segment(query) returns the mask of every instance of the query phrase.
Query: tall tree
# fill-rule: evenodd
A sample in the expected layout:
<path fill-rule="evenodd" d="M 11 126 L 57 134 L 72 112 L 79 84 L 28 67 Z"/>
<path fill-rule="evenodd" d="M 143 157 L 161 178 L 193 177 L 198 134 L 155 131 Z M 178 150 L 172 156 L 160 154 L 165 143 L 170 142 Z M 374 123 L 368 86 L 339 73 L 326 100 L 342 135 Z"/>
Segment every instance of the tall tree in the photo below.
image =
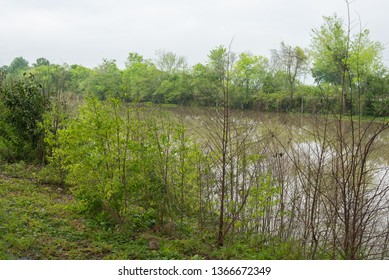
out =
<path fill-rule="evenodd" d="M 335 15 L 332 17 L 324 17 L 324 24 L 319 28 L 313 30 L 311 46 L 313 62 L 312 74 L 316 82 L 321 83 L 328 83 L 336 86 L 341 87 L 341 93 L 340 100 L 342 113 L 349 109 L 352 96 L 351 91 L 356 87 L 366 83 L 367 75 L 376 73 L 381 67 L 381 53 L 383 49 L 382 44 L 369 40 L 369 31 L 361 28 L 357 33 L 353 34 L 349 15 L 347 25 L 344 24 L 343 20 Z"/>
<path fill-rule="evenodd" d="M 29 62 L 25 59 L 22 57 L 16 57 L 7 68 L 7 73 L 12 74 L 18 74 L 29 69 Z"/>
<path fill-rule="evenodd" d="M 120 88 L 122 77 L 122 73 L 118 68 L 115 60 L 102 59 L 104 60 L 99 66 L 95 68 L 93 73 L 90 78 L 89 83 L 89 90 L 93 93 L 100 99 L 104 100 L 108 97 L 119 97 L 121 92 Z"/>
<path fill-rule="evenodd" d="M 35 64 L 34 62 L 32 66 L 35 67 L 44 66 L 48 66 L 50 65 L 50 61 L 48 59 L 41 57 L 43 58 L 37 58 Z"/>
<path fill-rule="evenodd" d="M 223 46 L 219 46 L 209 52 L 207 63 L 205 65 L 200 63 L 195 65 L 192 72 L 194 88 L 194 94 L 195 98 L 201 105 L 218 107 L 223 105 L 223 89 L 226 85 L 227 75 L 231 75 L 231 68 L 228 73 L 227 64 L 228 66 L 228 61 L 235 61 L 235 53 L 228 53 L 226 48 Z M 228 82 L 231 83 L 232 76 Z"/>
<path fill-rule="evenodd" d="M 130 53 L 125 63 L 126 67 L 123 72 L 122 81 L 122 85 L 123 97 L 127 100 L 142 102 L 152 101 L 155 94 L 160 83 L 160 72 L 152 62 L 137 53 Z"/>
<path fill-rule="evenodd" d="M 186 58 L 175 54 L 173 52 L 169 52 L 162 50 L 157 51 L 158 58 L 155 63 L 157 67 L 161 72 L 160 79 L 161 77 L 161 82 L 153 99 L 155 102 L 160 103 L 164 102 L 171 103 L 187 104 L 191 99 L 190 93 L 191 95 L 190 75 L 187 63 Z"/>
<path fill-rule="evenodd" d="M 255 170 L 254 163 L 249 158 L 253 159 L 256 157 L 251 157 L 248 147 L 252 144 L 250 139 L 253 139 L 250 134 L 253 130 L 251 125 L 242 120 L 236 121 L 240 118 L 233 115 L 231 104 L 231 96 L 233 96 L 233 90 L 232 75 L 235 63 L 235 56 L 230 49 L 221 46 L 211 51 L 207 66 L 197 65 L 196 67 L 211 75 L 212 79 L 209 80 L 209 84 L 213 89 L 217 90 L 217 105 L 207 110 L 201 120 L 202 125 L 200 129 L 199 134 L 204 138 L 205 146 L 204 151 L 209 161 L 206 165 L 213 166 L 210 170 L 212 179 L 208 178 L 203 181 L 210 182 L 210 186 L 203 191 L 206 193 L 214 193 L 214 198 L 209 200 L 212 200 L 213 210 L 217 215 L 217 238 L 216 243 L 218 247 L 225 245 L 228 240 L 232 240 L 236 229 L 236 225 L 244 213 L 251 187 L 255 185 L 255 181 L 258 177 L 250 172 Z M 240 124 L 245 123 L 243 127 Z"/>
<path fill-rule="evenodd" d="M 264 84 L 268 73 L 269 63 L 267 58 L 260 56 L 255 56 L 246 52 L 244 52 L 239 55 L 239 57 L 234 67 L 232 77 L 234 86 L 236 87 L 236 92 L 232 98 L 232 100 L 234 107 L 238 107 L 244 108 L 251 107 L 254 99 L 254 95 L 262 88 Z"/>
<path fill-rule="evenodd" d="M 284 71 L 286 74 L 288 89 L 292 98 L 295 91 L 296 83 L 300 77 L 307 73 L 308 69 L 307 64 L 308 66 L 307 56 L 306 52 L 299 46 L 293 47 L 282 42 L 279 49 L 272 49 L 272 61 L 275 68 L 279 70 Z"/>
<path fill-rule="evenodd" d="M 156 61 L 156 66 L 162 71 L 166 73 L 171 74 L 175 72 L 184 70 L 187 66 L 187 62 L 185 57 L 176 55 L 172 52 L 164 51 L 165 50 L 160 50 L 156 52 L 158 58 Z"/>
<path fill-rule="evenodd" d="M 69 73 L 67 67 L 55 64 L 46 64 L 43 60 L 42 63 L 37 63 L 35 67 L 29 71 L 34 75 L 36 80 L 42 88 L 44 94 L 48 97 L 58 96 L 62 94 L 65 90 L 67 83 L 69 79 Z"/>
<path fill-rule="evenodd" d="M 69 91 L 80 95 L 85 94 L 87 90 L 88 84 L 89 79 L 93 72 L 94 71 L 90 69 L 80 65 L 71 65 L 69 71 L 69 75 L 70 75 L 67 87 Z"/>

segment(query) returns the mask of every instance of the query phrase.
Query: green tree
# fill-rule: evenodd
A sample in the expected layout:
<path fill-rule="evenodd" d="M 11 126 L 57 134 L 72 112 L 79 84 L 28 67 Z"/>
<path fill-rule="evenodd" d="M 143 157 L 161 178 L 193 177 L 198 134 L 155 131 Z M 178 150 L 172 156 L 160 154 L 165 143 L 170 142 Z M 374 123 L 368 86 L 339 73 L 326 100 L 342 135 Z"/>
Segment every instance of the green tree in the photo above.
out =
<path fill-rule="evenodd" d="M 227 81 L 227 75 L 230 80 L 232 78 L 231 73 L 232 69 L 227 69 L 228 61 L 233 62 L 235 59 L 235 54 L 226 51 L 228 50 L 223 46 L 219 46 L 212 50 L 211 50 L 208 56 L 208 60 L 206 65 L 198 64 L 194 66 L 193 73 L 195 97 L 200 101 L 202 105 L 211 106 L 219 106 L 223 105 L 224 99 L 223 94 L 223 90 Z M 230 84 L 231 80 L 228 81 Z"/>
<path fill-rule="evenodd" d="M 40 85 L 36 82 L 35 77 L 31 74 L 24 74 L 24 76 L 14 81 L 10 81 L 3 90 L 2 96 L 5 112 L 3 111 L 4 121 L 8 127 L 8 135 L 6 136 L 13 145 L 15 149 L 12 157 L 17 160 L 34 160 L 39 162 L 43 162 L 44 156 L 43 133 L 37 124 L 43 120 L 43 115 L 49 107 L 49 101 L 43 93 Z"/>
<path fill-rule="evenodd" d="M 218 90 L 217 87 L 209 74 L 209 68 L 199 62 L 198 64 L 194 65 L 192 71 L 193 85 L 194 91 L 193 95 L 195 102 L 203 106 L 215 106 L 219 102 L 220 102 L 218 98 L 216 98 Z"/>
<path fill-rule="evenodd" d="M 173 74 L 174 72 L 178 72 L 183 71 L 186 67 L 187 69 L 187 62 L 185 58 L 186 57 L 178 56 L 172 52 L 165 51 L 160 49 L 157 53 L 158 58 L 156 61 L 156 65 L 161 71 L 166 73 L 169 74 Z"/>
<path fill-rule="evenodd" d="M 287 83 L 286 82 L 287 78 L 285 72 L 281 71 L 274 71 L 274 70 L 268 72 L 265 77 L 263 86 L 262 91 L 267 94 L 270 93 L 284 92 L 287 87 Z"/>
<path fill-rule="evenodd" d="M 181 104 L 187 104 L 191 101 L 192 97 L 191 76 L 187 67 L 187 62 L 185 57 L 181 57 L 171 52 L 161 51 L 157 51 L 158 58 L 156 61 L 156 65 L 161 72 L 160 79 L 161 77 L 161 82 L 154 97 L 154 102 L 160 103 L 164 102 L 168 103 Z"/>
<path fill-rule="evenodd" d="M 294 47 L 288 45 L 283 42 L 281 42 L 279 49 L 272 49 L 272 59 L 275 69 L 286 73 L 285 77 L 287 78 L 288 90 L 292 99 L 296 89 L 296 85 L 300 77 L 307 73 L 308 69 L 308 58 L 306 53 L 303 49 L 298 46 Z"/>
<path fill-rule="evenodd" d="M 131 229 L 138 230 L 143 230 L 155 225 L 162 231 L 167 224 L 179 222 L 183 223 L 185 219 L 191 219 L 196 210 L 196 204 L 193 199 L 197 189 L 195 176 L 196 170 L 190 168 L 191 155 L 196 147 L 187 140 L 184 127 L 169 119 L 165 119 L 163 113 L 137 107 L 117 99 L 109 99 L 105 101 L 100 101 L 96 99 L 88 99 L 74 120 L 70 120 L 66 127 L 59 128 L 56 138 L 49 132 L 49 139 L 54 142 L 51 163 L 56 168 L 60 167 L 66 176 L 66 181 L 74 186 L 75 197 L 80 200 L 88 211 L 103 219 L 120 224 L 126 222 Z"/>
<path fill-rule="evenodd" d="M 7 135 L 9 135 L 9 132 L 8 132 L 10 128 L 8 124 L 3 120 L 5 120 L 5 116 L 6 108 L 3 101 L 4 97 L 4 85 L 6 73 L 6 71 L 5 67 L 1 67 L 0 70 L 0 161 L 7 159 L 9 154 L 6 152 L 10 150 L 11 144 L 9 143 Z"/>
<path fill-rule="evenodd" d="M 33 67 L 45 66 L 49 66 L 50 65 L 50 61 L 48 59 L 41 57 L 43 58 L 37 58 L 35 63 L 32 64 Z"/>
<path fill-rule="evenodd" d="M 155 93 L 153 98 L 153 102 L 160 103 L 178 104 L 185 105 L 189 104 L 193 99 L 193 94 L 192 77 L 188 71 L 181 71 L 183 72 L 170 74 L 164 73 L 161 74 L 161 81 Z"/>
<path fill-rule="evenodd" d="M 160 72 L 153 63 L 149 60 L 144 59 L 143 56 L 136 53 L 130 53 L 127 60 L 125 64 L 127 66 L 123 72 L 122 83 L 122 89 L 124 96 L 126 100 L 141 102 L 154 101 L 152 99 L 159 100 L 158 96 L 155 96 L 160 83 Z"/>
<path fill-rule="evenodd" d="M 343 26 L 343 20 L 335 15 L 332 17 L 324 17 L 324 24 L 318 29 L 314 29 L 311 45 L 311 50 L 313 62 L 312 74 L 317 83 L 325 82 L 336 85 L 342 84 L 342 73 L 347 69 L 345 64 L 348 57 L 348 52 L 349 40 Z"/>
<path fill-rule="evenodd" d="M 66 91 L 66 87 L 70 77 L 68 69 L 64 66 L 53 64 L 45 65 L 47 64 L 41 64 L 35 67 L 30 70 L 30 73 L 33 74 L 36 80 L 42 88 L 44 94 L 49 98 L 59 97 L 62 93 Z"/>
<path fill-rule="evenodd" d="M 79 95 L 84 95 L 87 93 L 88 87 L 88 82 L 93 72 L 94 71 L 90 69 L 81 65 L 71 65 L 69 71 L 69 75 L 70 75 L 67 86 L 68 90 Z"/>
<path fill-rule="evenodd" d="M 7 68 L 7 73 L 10 74 L 20 74 L 24 71 L 27 71 L 29 68 L 29 62 L 25 59 L 22 57 L 16 57 Z"/>
<path fill-rule="evenodd" d="M 262 89 L 265 82 L 266 76 L 268 73 L 268 59 L 264 57 L 259 56 L 255 56 L 246 52 L 239 54 L 239 58 L 234 66 L 232 77 L 233 83 L 236 89 L 236 92 L 232 98 L 233 107 L 248 108 L 252 107 L 255 95 Z"/>
<path fill-rule="evenodd" d="M 100 214 L 118 223 L 127 217 L 144 211 L 138 208 L 143 204 L 137 203 L 141 196 L 141 188 L 145 187 L 143 194 L 147 195 L 152 183 L 141 173 L 151 162 L 147 160 L 148 152 L 142 145 L 142 136 L 145 131 L 129 108 L 124 112 L 120 110 L 119 101 L 111 99 L 103 102 L 94 98 L 87 100 L 86 104 L 80 108 L 80 113 L 64 127 L 58 131 L 58 144 L 53 146 L 53 155 L 51 159 L 52 164 L 62 163 L 62 168 L 67 175 L 65 181 L 75 185 L 74 191 L 76 198 L 80 200 L 88 211 L 95 214 Z"/>
<path fill-rule="evenodd" d="M 217 90 L 218 106 L 208 109 L 201 121 L 201 126 L 199 133 L 204 139 L 204 153 L 207 158 L 205 166 L 212 166 L 208 171 L 205 167 L 203 180 L 208 183 L 205 188 L 200 188 L 206 194 L 210 192 L 213 198 L 204 201 L 211 201 L 211 206 L 205 206 L 217 215 L 216 228 L 217 232 L 216 243 L 218 247 L 226 245 L 229 240 L 233 241 L 235 235 L 239 229 L 239 224 L 242 220 L 246 208 L 251 187 L 255 185 L 259 174 L 250 173 L 255 170 L 254 165 L 259 157 L 252 157 L 248 147 L 252 145 L 250 134 L 253 130 L 251 125 L 233 114 L 231 106 L 231 98 L 234 93 L 232 79 L 235 66 L 235 54 L 223 47 L 218 47 L 209 54 L 209 63 L 205 66 L 196 66 L 210 75 L 209 85 Z"/>
<path fill-rule="evenodd" d="M 211 78 L 216 81 L 223 87 L 227 81 L 226 79 L 230 73 L 227 71 L 230 71 L 229 67 L 230 63 L 232 64 L 235 60 L 235 55 L 232 51 L 231 53 L 223 46 L 219 46 L 212 50 L 211 50 L 208 56 L 208 61 L 207 66 L 210 71 Z"/>
<path fill-rule="evenodd" d="M 358 91 L 359 95 L 363 94 L 363 89 L 369 75 L 374 75 L 382 69 L 381 54 L 383 48 L 381 44 L 369 39 L 369 31 L 365 29 L 361 29 L 358 33 L 352 34 L 350 19 L 345 27 L 343 20 L 335 16 L 331 17 L 324 17 L 324 24 L 318 29 L 314 29 L 312 39 L 311 46 L 313 62 L 312 74 L 317 83 L 328 83 L 333 86 L 341 88 L 340 101 L 340 106 L 343 113 L 352 107 L 351 103 L 353 98 L 352 91 Z"/>
<path fill-rule="evenodd" d="M 104 100 L 109 97 L 121 97 L 121 89 L 122 73 L 118 68 L 115 60 L 102 59 L 104 60 L 99 66 L 94 69 L 89 78 L 89 83 L 88 87 L 89 91 L 99 98 L 99 99 Z"/>

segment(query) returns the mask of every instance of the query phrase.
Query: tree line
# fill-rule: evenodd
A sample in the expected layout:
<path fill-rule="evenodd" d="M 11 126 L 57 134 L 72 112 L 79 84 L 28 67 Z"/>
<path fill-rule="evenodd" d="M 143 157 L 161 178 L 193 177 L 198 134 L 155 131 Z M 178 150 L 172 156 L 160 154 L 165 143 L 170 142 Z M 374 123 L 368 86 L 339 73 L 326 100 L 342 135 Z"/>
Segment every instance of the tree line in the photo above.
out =
<path fill-rule="evenodd" d="M 388 70 L 382 61 L 383 44 L 369 39 L 369 32 L 366 28 L 359 30 L 349 38 L 344 20 L 336 16 L 325 17 L 322 26 L 313 30 L 310 47 L 306 49 L 281 42 L 278 48 L 271 51 L 270 57 L 255 55 L 249 52 L 233 53 L 233 65 L 231 76 L 231 107 L 242 108 L 260 109 L 264 111 L 313 112 L 324 112 L 329 110 L 323 102 L 323 90 L 327 99 L 331 99 L 331 106 L 344 106 L 343 110 L 351 110 L 352 96 L 344 96 L 342 102 L 335 91 L 340 91 L 343 77 L 338 74 L 344 67 L 351 75 L 346 87 L 359 87 L 362 91 L 363 104 L 359 110 L 362 115 L 383 116 L 388 115 L 388 101 L 389 79 Z M 92 69 L 79 65 L 63 65 L 51 64 L 46 58 L 39 58 L 31 65 L 22 57 L 15 58 L 10 65 L 1 67 L 6 79 L 14 82 L 23 72 L 32 74 L 48 96 L 59 91 L 72 93 L 79 96 L 93 95 L 102 100 L 112 97 L 131 102 L 151 102 L 161 104 L 178 104 L 185 105 L 194 104 L 202 106 L 219 106 L 222 98 L 217 92 L 218 83 L 222 78 L 219 70 L 225 59 L 227 51 L 225 46 L 219 46 L 210 51 L 206 63 L 189 66 L 185 58 L 168 51 L 157 51 L 155 59 L 147 59 L 137 53 L 129 53 L 124 69 L 119 69 L 115 60 L 105 59 L 96 67 Z"/>

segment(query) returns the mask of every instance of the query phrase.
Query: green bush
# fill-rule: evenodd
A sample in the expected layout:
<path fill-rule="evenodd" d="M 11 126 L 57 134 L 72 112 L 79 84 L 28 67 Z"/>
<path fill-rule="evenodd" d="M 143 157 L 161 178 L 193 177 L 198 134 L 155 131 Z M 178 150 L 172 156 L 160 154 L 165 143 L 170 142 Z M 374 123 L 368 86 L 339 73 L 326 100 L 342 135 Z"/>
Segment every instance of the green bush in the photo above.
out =
<path fill-rule="evenodd" d="M 3 153 L 3 158 L 16 161 L 21 160 L 41 162 L 44 156 L 43 131 L 38 127 L 38 123 L 42 121 L 44 112 L 49 108 L 49 104 L 48 97 L 44 95 L 39 85 L 35 80 L 34 75 L 23 75 L 25 76 L 9 82 L 2 86 L 2 92 L 0 98 L 1 119 L 0 124 L 0 130 L 3 136 L 0 139 L 0 146 L 8 145 L 8 155 Z"/>
<path fill-rule="evenodd" d="M 164 225 L 178 216 L 180 219 L 194 212 L 195 207 L 190 201 L 192 193 L 196 191 L 192 183 L 195 179 L 192 175 L 197 170 L 190 169 L 189 162 L 193 147 L 183 137 L 184 129 L 170 120 L 165 123 L 161 114 L 152 112 L 151 108 L 139 108 L 113 99 L 106 101 L 91 99 L 80 109 L 80 113 L 74 120 L 70 120 L 67 126 L 57 131 L 57 143 L 53 148 L 50 164 L 56 168 L 60 161 L 66 184 L 73 186 L 72 190 L 76 198 L 83 202 L 86 211 L 95 215 L 102 212 L 118 223 L 132 223 L 134 229 L 144 229 L 156 224 Z"/>

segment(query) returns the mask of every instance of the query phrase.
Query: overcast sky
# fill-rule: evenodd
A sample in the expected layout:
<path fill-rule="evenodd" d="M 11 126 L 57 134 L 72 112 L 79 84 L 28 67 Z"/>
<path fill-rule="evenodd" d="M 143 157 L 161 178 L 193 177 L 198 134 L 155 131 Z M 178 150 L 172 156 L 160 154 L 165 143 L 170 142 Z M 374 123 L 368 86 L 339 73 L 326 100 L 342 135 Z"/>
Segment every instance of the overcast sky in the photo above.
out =
<path fill-rule="evenodd" d="M 189 64 L 204 63 L 210 50 L 220 45 L 228 46 L 234 36 L 232 50 L 236 52 L 249 51 L 256 55 L 270 56 L 270 50 L 278 47 L 281 40 L 290 45 L 309 46 L 313 28 L 318 28 L 323 22 L 323 16 L 337 15 L 345 19 L 347 15 L 345 0 L 156 0 L 0 0 L 0 65 L 9 65 L 13 58 L 21 56 L 33 63 L 38 57 L 44 57 L 55 63 L 81 64 L 88 67 L 94 67 L 101 63 L 103 58 L 116 60 L 119 67 L 123 66 L 129 52 L 138 52 L 146 58 L 154 58 L 157 50 L 171 51 L 188 59 Z M 355 0 L 351 5 L 351 16 L 357 22 L 360 18 L 363 26 L 371 31 L 371 39 L 382 42 L 385 47 L 384 60 L 387 65 L 389 60 L 389 0 Z"/>

